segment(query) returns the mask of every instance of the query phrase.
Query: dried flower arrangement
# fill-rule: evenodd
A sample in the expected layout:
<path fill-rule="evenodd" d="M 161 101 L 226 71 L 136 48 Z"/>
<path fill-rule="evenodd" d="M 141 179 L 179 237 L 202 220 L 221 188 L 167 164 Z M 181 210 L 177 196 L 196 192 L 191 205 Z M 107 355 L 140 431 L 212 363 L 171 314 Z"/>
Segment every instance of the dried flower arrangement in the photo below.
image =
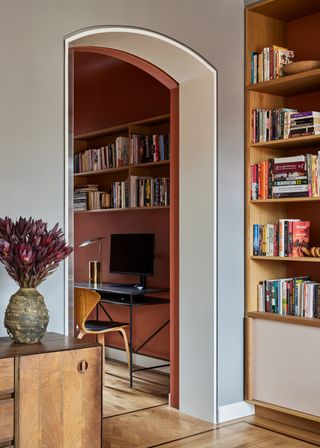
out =
<path fill-rule="evenodd" d="M 40 220 L 28 219 L 20 217 L 15 223 L 8 216 L 3 219 L 0 218 L 0 260 L 4 265 L 10 277 L 14 279 L 19 286 L 23 288 L 35 288 L 41 283 L 58 268 L 60 262 L 66 258 L 73 250 L 65 241 L 64 234 L 57 223 L 51 230 L 48 230 L 48 224 Z"/>

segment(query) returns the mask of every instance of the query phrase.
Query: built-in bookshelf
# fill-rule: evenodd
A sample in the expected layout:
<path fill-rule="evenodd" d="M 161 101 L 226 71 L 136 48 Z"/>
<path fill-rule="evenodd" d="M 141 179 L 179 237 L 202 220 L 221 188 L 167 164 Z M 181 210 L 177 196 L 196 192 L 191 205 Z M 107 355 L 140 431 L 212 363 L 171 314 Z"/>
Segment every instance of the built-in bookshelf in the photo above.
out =
<path fill-rule="evenodd" d="M 246 185 L 245 189 L 246 201 L 246 325 L 246 399 L 260 406 L 273 407 L 280 412 L 297 413 L 307 419 L 313 413 L 292 405 L 284 406 L 285 399 L 271 397 L 269 402 L 264 393 L 268 386 L 261 385 L 261 377 L 254 377 L 260 370 L 255 367 L 255 359 L 259 357 L 258 348 L 264 344 L 258 338 L 267 325 L 276 325 L 283 324 L 283 331 L 285 335 L 287 323 L 295 324 L 294 330 L 297 336 L 303 338 L 303 326 L 315 327 L 314 332 L 320 325 L 320 318 L 289 315 L 278 309 L 268 312 L 259 310 L 259 284 L 272 279 L 293 279 L 307 276 L 316 283 L 320 282 L 319 258 L 307 256 L 299 257 L 261 256 L 253 254 L 253 224 L 264 225 L 277 222 L 282 219 L 298 218 L 310 222 L 310 246 L 320 246 L 320 224 L 319 195 L 314 197 L 252 197 L 252 166 L 273 159 L 310 154 L 316 156 L 320 148 L 320 135 L 306 135 L 267 141 L 254 142 L 253 110 L 277 110 L 294 109 L 299 112 L 310 111 L 320 111 L 320 69 L 315 69 L 262 82 L 252 83 L 252 52 L 259 53 L 266 47 L 278 46 L 288 48 L 294 51 L 296 60 L 320 60 L 317 44 L 310 36 L 315 35 L 320 23 L 320 3 L 279 0 L 260 1 L 246 8 L 246 136 L 245 143 Z M 270 332 L 270 346 L 281 342 L 272 340 L 273 336 Z M 286 363 L 286 354 L 284 350 L 282 362 Z M 279 362 L 275 354 L 274 363 Z M 281 382 L 281 378 L 274 379 Z"/>
<path fill-rule="evenodd" d="M 108 212 L 118 210 L 147 210 L 151 209 L 164 210 L 169 208 L 170 202 L 170 170 L 169 115 L 163 115 L 143 120 L 103 129 L 75 136 L 74 143 L 74 163 L 75 213 Z M 95 200 L 90 200 L 93 195 Z"/>

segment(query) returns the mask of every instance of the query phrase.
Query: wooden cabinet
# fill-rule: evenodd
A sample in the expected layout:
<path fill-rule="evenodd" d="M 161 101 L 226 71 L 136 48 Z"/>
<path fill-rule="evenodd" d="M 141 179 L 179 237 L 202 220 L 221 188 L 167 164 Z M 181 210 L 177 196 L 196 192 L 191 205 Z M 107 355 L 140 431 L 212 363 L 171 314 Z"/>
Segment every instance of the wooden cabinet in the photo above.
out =
<path fill-rule="evenodd" d="M 0 357 L 11 352 L 12 356 L 0 360 L 0 446 L 9 446 L 13 443 L 16 448 L 96 448 L 101 448 L 102 402 L 101 357 L 101 347 L 94 344 L 82 343 L 77 340 L 54 334 L 48 334 L 44 339 L 42 344 L 36 344 L 31 346 L 11 344 L 6 338 L 0 338 Z"/>

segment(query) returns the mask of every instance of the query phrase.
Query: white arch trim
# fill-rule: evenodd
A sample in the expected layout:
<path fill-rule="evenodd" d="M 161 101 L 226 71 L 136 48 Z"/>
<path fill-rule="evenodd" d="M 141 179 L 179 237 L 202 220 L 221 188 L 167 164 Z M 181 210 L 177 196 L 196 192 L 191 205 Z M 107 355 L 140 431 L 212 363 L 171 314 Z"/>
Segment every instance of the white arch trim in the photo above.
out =
<path fill-rule="evenodd" d="M 140 28 L 116 26 L 107 26 L 82 30 L 66 37 L 65 42 L 65 201 L 65 230 L 67 235 L 72 231 L 73 223 L 70 202 L 70 190 L 73 186 L 70 159 L 72 140 L 72 131 L 69 127 L 69 76 L 68 51 L 70 47 L 81 46 L 92 46 L 112 48 L 130 53 L 147 61 L 163 70 L 179 83 L 179 173 L 180 177 L 179 190 L 179 242 L 180 246 L 179 259 L 180 276 L 179 280 L 180 300 L 180 376 L 180 411 L 213 422 L 217 422 L 217 174 L 217 71 L 205 59 L 188 47 L 164 35 Z M 65 280 L 65 328 L 67 333 L 69 318 L 69 273 L 66 265 Z"/>

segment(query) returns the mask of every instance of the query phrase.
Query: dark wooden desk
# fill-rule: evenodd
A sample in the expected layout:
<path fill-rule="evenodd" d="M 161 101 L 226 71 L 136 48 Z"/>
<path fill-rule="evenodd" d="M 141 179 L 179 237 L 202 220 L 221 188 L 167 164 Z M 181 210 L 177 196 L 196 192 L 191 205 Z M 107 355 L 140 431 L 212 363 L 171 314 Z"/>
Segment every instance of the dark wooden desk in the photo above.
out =
<path fill-rule="evenodd" d="M 133 369 L 133 354 L 141 354 L 142 348 L 169 324 L 170 320 L 167 320 L 136 348 L 133 347 L 133 312 L 134 308 L 139 307 L 161 305 L 165 305 L 171 303 L 168 298 L 155 297 L 151 294 L 169 292 L 169 288 L 147 288 L 142 290 L 136 287 L 129 285 L 128 286 L 117 284 L 103 282 L 101 283 L 79 282 L 74 282 L 74 288 L 85 288 L 97 291 L 102 296 L 98 306 L 105 313 L 109 320 L 113 321 L 112 317 L 107 309 L 106 305 L 115 305 L 127 307 L 129 308 L 129 337 L 130 359 L 130 388 L 133 384 L 133 373 L 139 371 L 149 370 L 157 368 L 171 366 L 167 359 L 157 358 L 161 360 L 167 363 L 151 367 L 137 368 Z M 98 318 L 98 308 L 97 309 L 97 320 Z"/>

